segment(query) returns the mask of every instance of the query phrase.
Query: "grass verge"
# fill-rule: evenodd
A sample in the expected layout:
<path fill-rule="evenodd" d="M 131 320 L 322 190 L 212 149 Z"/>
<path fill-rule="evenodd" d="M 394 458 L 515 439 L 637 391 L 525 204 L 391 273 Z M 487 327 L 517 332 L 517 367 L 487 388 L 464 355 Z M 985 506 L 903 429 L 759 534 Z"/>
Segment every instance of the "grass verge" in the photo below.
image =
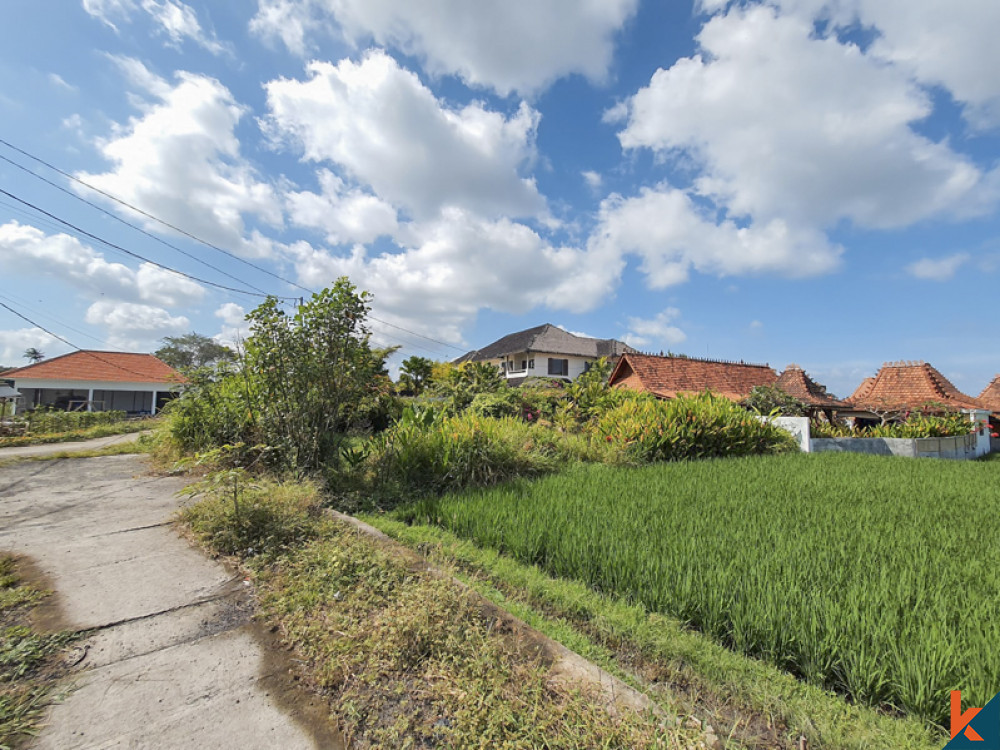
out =
<path fill-rule="evenodd" d="M 407 559 L 321 512 L 319 492 L 309 485 L 281 485 L 264 481 L 246 486 L 236 501 L 221 492 L 183 510 L 181 517 L 196 537 L 217 554 L 239 553 L 243 568 L 255 583 L 262 617 L 278 630 L 303 663 L 305 683 L 328 698 L 331 712 L 354 747 L 641 748 L 664 747 L 696 747 L 701 730 L 628 711 L 614 717 L 590 694 L 550 679 L 548 665 L 495 621 L 484 616 L 476 595 L 451 580 L 415 567 Z"/>
<path fill-rule="evenodd" d="M 865 707 L 852 705 L 833 694 L 807 684 L 778 669 L 730 651 L 668 617 L 648 612 L 643 606 L 596 593 L 582 583 L 550 577 L 536 567 L 525 565 L 473 544 L 437 527 L 409 526 L 382 515 L 363 519 L 399 541 L 426 554 L 436 563 L 456 565 L 478 591 L 543 632 L 613 672 L 650 687 L 666 709 L 679 715 L 690 714 L 709 720 L 721 737 L 731 739 L 735 746 L 792 748 L 801 734 L 809 740 L 809 747 L 836 750 L 931 750 L 941 747 L 947 738 L 944 733 L 928 729 L 916 720 L 890 716 Z"/>
<path fill-rule="evenodd" d="M 159 422 L 154 419 L 127 421 L 110 424 L 101 424 L 86 428 L 54 433 L 36 434 L 13 437 L 0 437 L 0 448 L 29 446 L 54 443 L 80 441 L 123 434 L 128 434 L 154 428 Z"/>
<path fill-rule="evenodd" d="M 15 559 L 9 556 L 0 555 L 0 750 L 23 747 L 35 733 L 50 698 L 52 689 L 68 670 L 60 656 L 65 646 L 75 638 L 75 634 L 66 632 L 43 634 L 36 632 L 29 624 L 29 611 L 48 594 L 20 581 L 17 575 Z"/>
<path fill-rule="evenodd" d="M 143 435 L 134 441 L 116 443 L 95 449 L 81 450 L 74 450 L 70 449 L 37 456 L 17 456 L 9 458 L 0 458 L 0 467 L 11 465 L 24 461 L 45 461 L 78 458 L 89 458 L 107 456 L 138 454 L 148 453 L 152 449 L 153 443 L 151 437 Z"/>

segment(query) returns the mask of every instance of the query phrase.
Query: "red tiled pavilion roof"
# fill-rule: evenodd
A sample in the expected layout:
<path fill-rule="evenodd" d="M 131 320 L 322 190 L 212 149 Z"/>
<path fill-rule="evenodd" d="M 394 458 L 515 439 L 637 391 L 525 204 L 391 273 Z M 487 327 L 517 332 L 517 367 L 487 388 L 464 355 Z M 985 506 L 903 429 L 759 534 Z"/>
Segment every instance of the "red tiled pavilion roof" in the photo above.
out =
<path fill-rule="evenodd" d="M 993 412 L 1000 413 L 1000 375 L 999 373 L 983 391 L 978 398 L 981 403 Z"/>
<path fill-rule="evenodd" d="M 835 409 L 850 409 L 850 404 L 827 393 L 826 387 L 817 383 L 798 365 L 789 364 L 776 381 L 775 386 L 807 405 L 820 408 Z"/>
<path fill-rule="evenodd" d="M 681 393 L 694 393 L 710 390 L 717 394 L 736 401 L 746 398 L 754 386 L 773 385 L 777 379 L 777 374 L 769 365 L 764 365 L 670 356 L 659 356 L 627 352 L 622 355 L 611 375 L 608 385 L 650 392 L 662 398 L 672 398 Z"/>
<path fill-rule="evenodd" d="M 170 385 L 186 382 L 185 378 L 176 370 L 151 354 L 83 350 L 74 352 L 3 373 L 4 379 L 15 379 L 19 381 L 40 380 L 65 380 L 119 382 L 133 382 Z"/>
<path fill-rule="evenodd" d="M 879 410 L 892 409 L 921 409 L 930 404 L 940 404 L 953 409 L 981 409 L 985 406 L 976 399 L 962 393 L 944 376 L 936 368 L 925 362 L 896 362 L 884 364 L 875 377 L 865 379 L 848 401 L 856 406 Z"/>

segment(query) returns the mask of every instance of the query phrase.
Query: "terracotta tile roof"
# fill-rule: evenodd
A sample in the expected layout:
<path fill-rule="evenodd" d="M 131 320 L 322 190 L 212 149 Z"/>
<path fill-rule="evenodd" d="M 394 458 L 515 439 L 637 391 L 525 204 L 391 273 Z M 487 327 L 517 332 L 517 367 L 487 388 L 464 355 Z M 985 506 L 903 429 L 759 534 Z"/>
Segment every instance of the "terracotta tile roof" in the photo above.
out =
<path fill-rule="evenodd" d="M 790 395 L 808 405 L 815 407 L 833 409 L 848 409 L 851 405 L 827 392 L 826 387 L 817 383 L 798 365 L 789 364 L 776 381 L 775 385 Z"/>
<path fill-rule="evenodd" d="M 458 358 L 455 363 L 490 360 L 524 352 L 538 352 L 591 357 L 615 357 L 626 351 L 635 351 L 622 342 L 614 339 L 600 339 L 578 336 L 551 324 L 542 325 L 507 335 L 478 350 L 473 350 Z"/>
<path fill-rule="evenodd" d="M 83 350 L 57 357 L 3 373 L 4 379 L 13 379 L 29 387 L 28 381 L 33 379 L 46 380 L 70 380 L 116 382 L 136 382 L 168 385 L 186 382 L 185 378 L 177 371 L 151 354 L 96 351 Z"/>
<path fill-rule="evenodd" d="M 626 387 L 642 391 L 649 391 L 662 398 L 671 398 L 681 393 L 694 393 L 709 390 L 735 401 L 746 398 L 754 386 L 773 385 L 777 379 L 777 374 L 769 365 L 763 365 L 672 356 L 659 356 L 628 352 L 624 354 L 617 364 L 609 380 L 611 386 Z"/>
<path fill-rule="evenodd" d="M 993 412 L 1000 413 L 1000 375 L 999 373 L 983 391 L 977 399 Z"/>
<path fill-rule="evenodd" d="M 925 362 L 895 362 L 884 364 L 875 377 L 866 379 L 848 400 L 856 406 L 879 410 L 906 409 L 923 409 L 929 404 L 941 404 L 954 409 L 981 409 L 985 407 L 978 400 L 962 393 L 934 367 Z"/>

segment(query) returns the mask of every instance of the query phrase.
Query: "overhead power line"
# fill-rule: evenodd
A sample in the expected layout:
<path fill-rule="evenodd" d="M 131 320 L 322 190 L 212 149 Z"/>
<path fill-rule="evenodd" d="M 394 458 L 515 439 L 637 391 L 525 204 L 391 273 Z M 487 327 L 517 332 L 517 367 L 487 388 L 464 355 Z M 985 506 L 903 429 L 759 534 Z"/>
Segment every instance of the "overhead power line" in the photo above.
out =
<path fill-rule="evenodd" d="M 114 202 L 186 237 L 258 271 L 303 291 L 314 294 L 314 290 L 284 277 L 197 236 L 81 179 L 41 158 L 24 150 L 0 137 L 0 143 L 18 153 L 50 169 L 68 179 L 93 191 Z M 368 314 L 371 320 L 421 339 L 464 353 L 465 349 Z M 7 161 L 35 176 L 44 179 L 15 162 L 0 156 L 2 160 Z M 431 351 L 424 347 L 409 343 L 408 345 Z M 286 296 L 282 299 L 292 299 Z"/>
<path fill-rule="evenodd" d="M 96 352 L 92 350 L 86 350 L 76 345 L 65 338 L 57 334 L 34 321 L 3 302 L 0 302 L 0 307 L 2 307 L 28 323 L 69 346 L 78 351 L 85 352 L 104 363 L 121 370 L 127 372 L 146 378 L 149 373 L 143 373 L 113 362 L 102 357 Z"/>
<path fill-rule="evenodd" d="M 99 243 L 110 248 L 158 267 L 164 270 L 203 284 L 234 293 L 257 297 L 278 297 L 266 293 L 248 291 L 216 283 L 173 268 L 148 258 L 102 238 L 75 225 L 1 188 L 0 193 L 48 217 L 62 225 Z M 290 297 L 283 297 L 283 299 L 295 299 Z"/>
<path fill-rule="evenodd" d="M 0 154 L 1 160 L 30 175 L 65 194 L 91 207 L 114 220 L 127 226 L 155 241 L 180 253 L 211 269 L 260 293 L 267 294 L 264 291 L 193 254 L 122 218 L 116 214 L 50 180 L 20 164 Z"/>

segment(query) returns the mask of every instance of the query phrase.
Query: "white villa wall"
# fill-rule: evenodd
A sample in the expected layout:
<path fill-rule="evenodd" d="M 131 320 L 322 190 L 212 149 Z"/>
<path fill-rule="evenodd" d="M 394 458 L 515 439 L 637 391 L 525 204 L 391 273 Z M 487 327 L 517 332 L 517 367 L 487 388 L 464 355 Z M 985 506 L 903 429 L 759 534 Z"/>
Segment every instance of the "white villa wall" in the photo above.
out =
<path fill-rule="evenodd" d="M 501 359 L 494 360 L 493 362 L 498 368 L 505 360 L 509 363 L 516 365 L 516 369 L 506 368 L 506 378 L 536 377 L 543 378 L 563 378 L 574 379 L 584 372 L 588 364 L 597 361 L 597 358 L 547 353 L 533 352 L 529 353 L 520 353 Z M 566 376 L 548 374 L 548 358 L 568 360 L 568 372 Z M 522 362 L 529 362 L 534 359 L 534 368 L 519 369 Z"/>
<path fill-rule="evenodd" d="M 811 438 L 809 419 L 804 417 L 778 417 L 773 419 L 761 417 L 762 421 L 769 421 L 791 433 L 796 439 L 803 452 L 850 452 L 877 455 L 968 460 L 990 453 L 991 443 L 988 421 L 983 427 L 983 421 L 988 418 L 989 413 L 984 411 L 967 411 L 972 422 L 979 425 L 975 432 L 965 435 L 942 438 Z"/>

